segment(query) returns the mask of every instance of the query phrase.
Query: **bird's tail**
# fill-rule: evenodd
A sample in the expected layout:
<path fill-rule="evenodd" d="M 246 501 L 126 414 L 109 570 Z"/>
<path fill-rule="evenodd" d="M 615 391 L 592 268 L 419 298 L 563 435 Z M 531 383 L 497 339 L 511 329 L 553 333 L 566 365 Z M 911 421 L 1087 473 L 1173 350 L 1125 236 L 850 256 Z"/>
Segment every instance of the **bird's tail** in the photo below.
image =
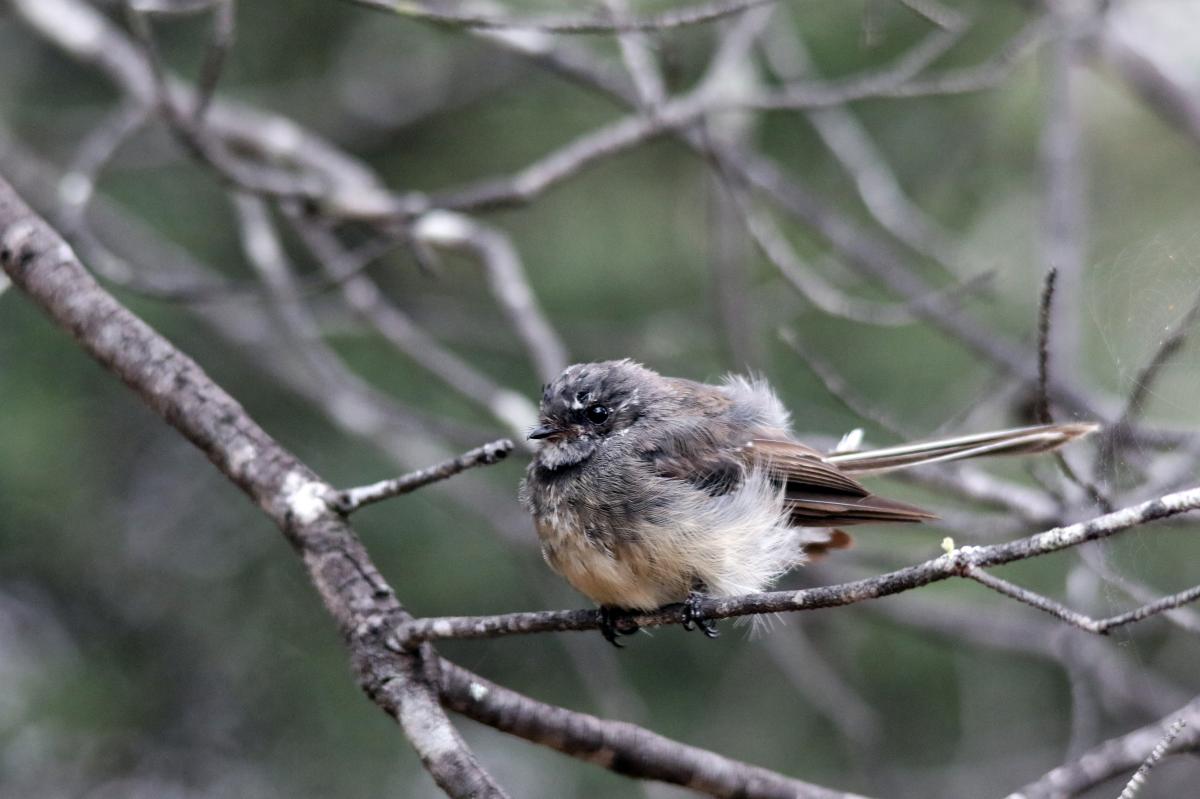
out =
<path fill-rule="evenodd" d="M 825 460 L 851 475 L 880 474 L 914 466 L 992 455 L 1018 455 L 1051 451 L 1100 429 L 1100 424 L 1086 422 L 1029 426 L 870 450 L 825 455 Z"/>

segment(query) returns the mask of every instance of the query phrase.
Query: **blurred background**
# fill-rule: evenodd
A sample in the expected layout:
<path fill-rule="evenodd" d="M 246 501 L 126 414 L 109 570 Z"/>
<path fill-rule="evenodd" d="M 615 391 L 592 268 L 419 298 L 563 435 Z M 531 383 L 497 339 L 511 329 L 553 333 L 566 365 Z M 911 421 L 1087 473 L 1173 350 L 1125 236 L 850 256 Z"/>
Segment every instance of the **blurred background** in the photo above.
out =
<path fill-rule="evenodd" d="M 957 2 L 789 0 L 704 24 L 626 36 L 461 28 L 327 0 L 145 3 L 152 15 L 130 18 L 118 2 L 11 0 L 0 8 L 0 172 L 63 231 L 111 290 L 198 362 L 274 436 L 337 486 L 375 481 L 532 426 L 540 383 L 565 362 L 630 356 L 664 373 L 704 380 L 753 369 L 773 382 L 809 441 L 828 446 L 856 427 L 872 445 L 1032 421 L 1039 296 L 1049 267 L 1059 268 L 1049 337 L 1056 417 L 1126 419 L 1123 438 L 1097 438 L 1067 454 L 1076 472 L 1117 506 L 1187 486 L 1196 476 L 1200 370 L 1186 342 L 1153 374 L 1145 369 L 1188 318 L 1200 283 L 1200 2 Z M 0 303 L 0 797 L 345 797 L 438 795 L 397 728 L 357 691 L 340 641 L 283 537 L 201 457 L 11 289 Z M 1099 743 L 1165 716 L 1196 694 L 1200 616 L 1186 609 L 1097 639 L 967 582 L 954 582 L 859 606 L 774 618 L 766 635 L 725 622 L 718 642 L 670 628 L 635 637 L 618 653 L 595 634 L 540 635 L 439 645 L 451 660 L 542 700 L 624 721 L 826 786 L 884 797 L 1002 796 Z M 585 606 L 544 564 L 515 491 L 528 455 L 522 447 L 504 463 L 359 512 L 354 525 L 402 602 L 417 616 Z M 989 544 L 1098 514 L 1099 504 L 1046 459 L 942 471 L 887 490 L 942 513 L 937 527 L 861 529 L 856 546 L 787 578 L 789 586 L 857 578 L 937 556 L 942 538 Z M 1001 571 L 1007 577 L 1099 617 L 1196 583 L 1196 527 L 1180 521 Z M 514 797 L 685 797 L 683 790 L 641 784 L 459 719 L 471 747 Z M 482 202 L 478 193 L 592 134 L 681 98 L 706 106 L 686 123 L 577 162 L 515 203 Z M 149 41 L 184 110 L 225 58 L 208 114 L 192 127 L 157 109 Z M 1156 770 L 1142 797 L 1191 796 L 1200 765 L 1171 757 Z M 282 198 L 234 190 L 246 165 L 307 187 Z M 655 13 L 676 4 L 614 1 L 566 10 Z M 525 18 L 565 8 L 516 0 L 483 12 Z M 980 471 L 1004 501 L 975 503 L 962 486 Z M 1116 796 L 1125 777 L 1084 795 Z"/>

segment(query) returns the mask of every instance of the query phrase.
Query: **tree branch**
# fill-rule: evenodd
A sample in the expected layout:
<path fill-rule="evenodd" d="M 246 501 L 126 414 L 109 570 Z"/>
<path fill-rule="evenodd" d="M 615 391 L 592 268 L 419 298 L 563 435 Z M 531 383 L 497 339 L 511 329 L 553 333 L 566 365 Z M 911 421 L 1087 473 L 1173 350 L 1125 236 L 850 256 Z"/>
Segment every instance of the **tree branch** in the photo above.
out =
<path fill-rule="evenodd" d="M 610 721 L 542 703 L 496 684 L 443 660 L 441 667 L 441 695 L 448 708 L 491 727 L 628 776 L 662 781 L 726 799 L 864 799 L 858 795 L 830 790 L 675 741 L 632 724 Z"/>
<path fill-rule="evenodd" d="M 438 481 L 447 479 L 473 467 L 495 464 L 504 459 L 515 447 L 510 439 L 501 439 L 476 448 L 436 465 L 394 478 L 363 486 L 337 491 L 333 499 L 333 504 L 340 513 L 347 515 L 366 505 L 408 493 Z"/>
<path fill-rule="evenodd" d="M 1085 752 L 1081 756 L 1054 769 L 1039 779 L 1010 794 L 1006 799 L 1066 799 L 1077 796 L 1106 781 L 1135 768 L 1146 760 L 1164 737 L 1164 732 L 1181 719 L 1187 726 L 1166 749 L 1168 753 L 1196 750 L 1200 745 L 1200 697 L 1196 699 L 1160 720 L 1122 736 L 1111 739 Z"/>
<path fill-rule="evenodd" d="M 1151 521 L 1166 518 L 1200 508 L 1200 488 L 1193 488 L 1065 527 L 1061 527 L 1009 543 L 978 547 L 963 547 L 926 562 L 878 576 L 836 585 L 722 598 L 707 598 L 695 604 L 695 611 L 706 620 L 769 613 L 789 612 L 842 606 L 896 594 L 955 577 L 972 577 L 976 570 L 1036 557 L 1107 537 Z M 591 610 L 524 612 L 489 616 L 422 618 L 404 622 L 397 631 L 398 640 L 407 647 L 426 640 L 454 638 L 485 638 L 542 632 L 592 630 L 600 627 L 599 613 Z M 629 620 L 643 627 L 683 623 L 687 617 L 684 605 L 670 605 L 657 610 L 631 615 Z M 1184 599 L 1170 605 L 1180 594 L 1117 618 L 1119 624 L 1126 624 L 1196 599 L 1200 589 L 1191 589 Z"/>
<path fill-rule="evenodd" d="M 519 19 L 496 14 L 445 11 L 427 5 L 419 0 L 349 0 L 355 4 L 451 27 L 483 29 L 508 28 L 561 34 L 598 34 L 663 31 L 710 22 L 777 1 L 773 0 L 717 0 L 700 4 L 693 7 L 669 10 L 652 17 L 627 17 L 611 15 L 611 19 L 595 16 L 548 16 Z"/>
<path fill-rule="evenodd" d="M 334 490 L 257 426 L 234 399 L 210 380 L 200 367 L 113 299 L 86 272 L 66 243 L 24 204 L 7 183 L 0 179 L 0 268 L 60 326 L 70 331 L 82 348 L 127 384 L 144 402 L 196 446 L 277 525 L 301 556 L 310 578 L 349 647 L 361 687 L 381 708 L 399 720 L 433 779 L 452 797 L 501 797 L 505 795 L 481 767 L 444 714 L 423 670 L 433 655 L 428 647 L 401 653 L 387 646 L 388 630 L 410 618 L 372 563 L 354 532 L 322 499 Z"/>
<path fill-rule="evenodd" d="M 1127 784 L 1118 799 L 1134 799 L 1144 785 L 1148 774 L 1153 769 L 1166 753 L 1167 749 L 1186 724 L 1185 719 L 1179 718 L 1168 728 L 1162 739 L 1154 748 Z"/>

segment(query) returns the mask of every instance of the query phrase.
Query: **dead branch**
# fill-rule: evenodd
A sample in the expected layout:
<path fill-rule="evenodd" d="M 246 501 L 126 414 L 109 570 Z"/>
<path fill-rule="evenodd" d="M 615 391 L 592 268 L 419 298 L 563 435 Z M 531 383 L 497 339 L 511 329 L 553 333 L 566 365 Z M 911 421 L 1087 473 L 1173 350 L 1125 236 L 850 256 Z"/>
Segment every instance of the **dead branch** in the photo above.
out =
<path fill-rule="evenodd" d="M 789 591 L 779 591 L 728 598 L 708 598 L 695 605 L 704 618 L 713 619 L 838 607 L 896 594 L 958 576 L 978 580 L 978 570 L 1053 553 L 1091 541 L 1100 540 L 1147 523 L 1200 508 L 1200 488 L 1193 488 L 1065 527 L 1061 527 L 1009 543 L 956 549 L 938 558 L 886 574 L 842 584 Z M 397 632 L 399 640 L 408 645 L 430 640 L 453 638 L 489 638 L 518 634 L 599 629 L 601 619 L 595 610 L 512 613 L 492 616 L 423 618 L 404 623 Z M 1200 586 L 1107 621 L 1079 627 L 1100 634 L 1114 626 L 1131 623 L 1200 598 Z M 680 604 L 650 612 L 631 615 L 630 620 L 642 627 L 684 623 L 686 610 Z"/>
<path fill-rule="evenodd" d="M 1065 763 L 1009 795 L 1006 799 L 1071 799 L 1104 782 L 1136 768 L 1146 760 L 1163 740 L 1171 726 L 1181 721 L 1186 725 L 1182 733 L 1174 737 L 1166 749 L 1166 753 L 1171 754 L 1184 751 L 1195 751 L 1200 744 L 1197 726 L 1200 722 L 1200 697 L 1160 720 L 1122 736 L 1111 739 L 1087 751 L 1078 759 Z"/>
<path fill-rule="evenodd" d="M 370 560 L 354 532 L 322 499 L 334 490 L 258 427 L 232 398 L 210 380 L 200 367 L 114 300 L 83 269 L 69 246 L 19 199 L 6 182 L 0 181 L 0 264 L 11 280 L 59 325 L 70 331 L 82 348 L 127 384 L 138 396 L 200 450 L 278 526 L 301 555 L 310 578 L 349 647 L 363 691 L 401 723 L 425 765 L 439 785 L 451 796 L 505 796 L 480 766 L 444 714 L 425 670 L 433 655 L 429 650 L 397 652 L 385 645 L 389 628 L 410 618 Z"/>
<path fill-rule="evenodd" d="M 447 479 L 473 467 L 494 464 L 504 459 L 513 449 L 513 442 L 507 439 L 501 439 L 471 450 L 439 464 L 394 478 L 337 492 L 332 502 L 339 512 L 347 515 L 364 506 L 408 493 L 438 481 Z"/>

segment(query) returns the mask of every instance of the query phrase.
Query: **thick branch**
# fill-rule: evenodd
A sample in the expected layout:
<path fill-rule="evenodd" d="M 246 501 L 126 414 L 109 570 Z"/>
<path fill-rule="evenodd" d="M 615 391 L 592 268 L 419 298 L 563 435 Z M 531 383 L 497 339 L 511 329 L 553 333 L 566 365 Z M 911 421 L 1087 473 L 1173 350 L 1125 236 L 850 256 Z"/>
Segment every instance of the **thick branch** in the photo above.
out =
<path fill-rule="evenodd" d="M 718 797 L 745 799 L 862 799 L 859 795 L 829 790 L 675 741 L 632 724 L 611 721 L 545 704 L 486 680 L 443 660 L 441 674 L 442 698 L 448 708 L 491 727 L 628 776 L 662 781 Z"/>
<path fill-rule="evenodd" d="M 0 268 L 60 326 L 70 331 L 81 347 L 129 386 L 148 405 L 209 457 L 219 470 L 243 490 L 284 533 L 303 559 L 311 580 L 350 648 L 361 687 L 379 706 L 399 720 L 432 777 L 449 795 L 501 797 L 505 795 L 483 770 L 445 716 L 429 681 L 422 676 L 430 650 L 399 653 L 385 645 L 389 628 L 410 618 L 369 558 L 354 532 L 322 499 L 334 490 L 255 424 L 236 401 L 209 379 L 200 367 L 116 301 L 92 279 L 63 240 L 19 199 L 6 182 L 0 179 Z"/>

